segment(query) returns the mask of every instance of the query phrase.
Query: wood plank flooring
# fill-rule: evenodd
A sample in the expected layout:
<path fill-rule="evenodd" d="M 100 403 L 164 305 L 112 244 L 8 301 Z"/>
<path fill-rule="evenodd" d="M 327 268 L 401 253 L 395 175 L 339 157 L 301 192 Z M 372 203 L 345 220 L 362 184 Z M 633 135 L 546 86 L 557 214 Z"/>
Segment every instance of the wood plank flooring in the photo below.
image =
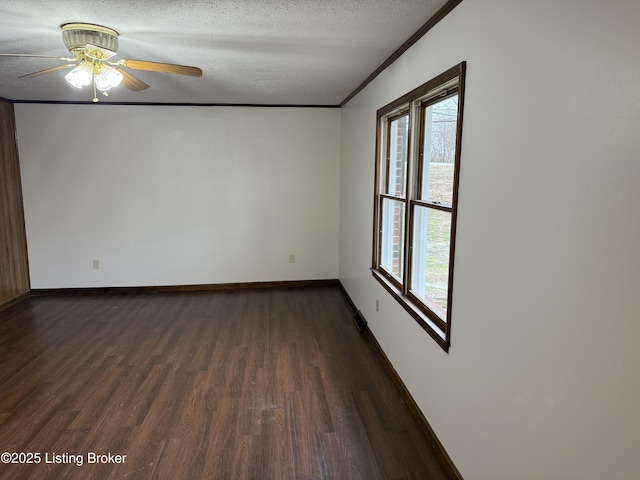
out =
<path fill-rule="evenodd" d="M 0 464 L 1 479 L 346 479 L 447 479 L 444 470 L 366 338 L 360 336 L 352 322 L 352 312 L 339 287 L 320 287 L 180 293 L 93 295 L 35 296 L 0 313 L 0 452 L 40 453 L 40 464 Z M 123 463 L 89 463 L 91 453 L 102 455 L 126 455 Z"/>

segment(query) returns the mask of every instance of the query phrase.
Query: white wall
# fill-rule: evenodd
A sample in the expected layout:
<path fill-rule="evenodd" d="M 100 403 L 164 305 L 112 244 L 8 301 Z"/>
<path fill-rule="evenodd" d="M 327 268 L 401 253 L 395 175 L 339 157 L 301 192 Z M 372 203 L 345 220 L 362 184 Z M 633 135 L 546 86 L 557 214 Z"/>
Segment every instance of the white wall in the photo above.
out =
<path fill-rule="evenodd" d="M 342 109 L 340 261 L 340 279 L 466 480 L 637 479 L 640 447 L 640 116 L 640 1 L 464 0 L 454 11 Z M 376 110 L 464 59 L 468 62 L 462 149 L 458 227 L 452 313 L 452 347 L 446 355 L 370 275 Z M 375 300 L 380 299 L 380 313 L 375 313 Z"/>
<path fill-rule="evenodd" d="M 172 285 L 338 278 L 339 176 L 339 145 L 340 113 L 337 109 L 247 108 L 16 104 L 15 108 L 22 175 L 32 288 Z M 101 260 L 101 269 L 93 270 L 93 259 Z M 289 264 L 289 254 L 296 254 L 296 263 Z"/>

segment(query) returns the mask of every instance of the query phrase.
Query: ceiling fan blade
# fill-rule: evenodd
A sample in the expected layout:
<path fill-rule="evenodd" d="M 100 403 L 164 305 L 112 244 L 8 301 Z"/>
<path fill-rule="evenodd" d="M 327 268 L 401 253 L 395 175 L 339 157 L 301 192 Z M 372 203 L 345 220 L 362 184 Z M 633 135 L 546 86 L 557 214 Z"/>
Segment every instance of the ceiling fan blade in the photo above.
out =
<path fill-rule="evenodd" d="M 198 77 L 202 76 L 202 70 L 197 67 L 188 66 L 164 63 L 146 61 L 136 60 L 121 60 L 117 63 L 125 67 L 140 70 L 186 75 L 191 76 Z"/>
<path fill-rule="evenodd" d="M 120 68 L 113 67 L 123 75 L 123 80 L 122 82 L 125 87 L 132 91 L 141 91 L 149 88 L 149 85 L 139 79 L 128 72 Z"/>
<path fill-rule="evenodd" d="M 79 59 L 77 57 L 73 58 L 46 55 L 28 54 L 8 54 L 0 53 L 0 57 L 17 57 L 36 58 L 40 58 L 55 59 L 65 61 L 75 61 Z"/>
<path fill-rule="evenodd" d="M 74 67 L 77 65 L 75 64 L 65 64 L 67 65 L 62 65 L 35 72 L 17 77 L 20 78 L 28 78 L 35 77 L 49 73 L 69 68 Z"/>

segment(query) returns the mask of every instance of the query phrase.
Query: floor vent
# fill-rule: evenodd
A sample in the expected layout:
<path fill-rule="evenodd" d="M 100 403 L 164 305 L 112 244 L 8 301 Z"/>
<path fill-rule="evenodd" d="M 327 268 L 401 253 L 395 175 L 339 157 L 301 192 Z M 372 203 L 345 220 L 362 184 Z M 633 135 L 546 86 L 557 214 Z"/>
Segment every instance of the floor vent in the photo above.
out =
<path fill-rule="evenodd" d="M 367 329 L 367 322 L 365 318 L 363 316 L 361 311 L 357 310 L 354 315 L 353 320 L 360 334 L 363 334 Z"/>

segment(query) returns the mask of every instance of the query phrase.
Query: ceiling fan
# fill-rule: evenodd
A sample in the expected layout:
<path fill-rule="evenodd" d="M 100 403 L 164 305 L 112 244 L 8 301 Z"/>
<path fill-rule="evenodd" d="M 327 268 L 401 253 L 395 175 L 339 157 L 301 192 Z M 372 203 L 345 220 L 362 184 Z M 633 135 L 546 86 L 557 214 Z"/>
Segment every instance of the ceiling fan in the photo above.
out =
<path fill-rule="evenodd" d="M 101 91 L 103 95 L 108 96 L 108 90 L 121 84 L 133 91 L 140 91 L 149 88 L 147 84 L 130 73 L 126 69 L 139 70 L 186 75 L 196 77 L 202 76 L 202 70 L 196 67 L 139 60 L 132 60 L 122 59 L 115 61 L 110 60 L 117 54 L 118 46 L 118 32 L 110 28 L 98 25 L 83 23 L 69 23 L 61 25 L 63 42 L 73 57 L 65 57 L 31 54 L 0 54 L 0 57 L 23 57 L 50 58 L 68 62 L 61 65 L 21 76 L 17 78 L 30 78 L 66 69 L 71 69 L 65 76 L 66 82 L 77 88 L 93 85 L 93 102 L 98 102 L 97 91 Z"/>

